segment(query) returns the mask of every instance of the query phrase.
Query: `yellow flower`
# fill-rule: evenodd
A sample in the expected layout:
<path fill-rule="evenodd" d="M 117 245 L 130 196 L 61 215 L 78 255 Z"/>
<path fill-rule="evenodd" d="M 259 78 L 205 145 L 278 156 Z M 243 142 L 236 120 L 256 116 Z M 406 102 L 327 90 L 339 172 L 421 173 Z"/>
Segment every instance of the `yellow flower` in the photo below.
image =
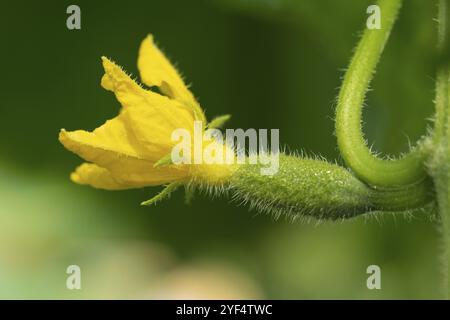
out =
<path fill-rule="evenodd" d="M 216 186 L 226 183 L 235 170 L 235 165 L 219 164 L 174 164 L 170 162 L 170 155 L 175 143 L 171 138 L 172 132 L 180 128 L 193 132 L 195 120 L 206 124 L 206 118 L 202 109 L 175 69 L 153 42 L 153 38 L 149 35 L 142 43 L 139 51 L 138 68 L 142 82 L 149 87 L 157 87 L 163 95 L 143 88 L 128 76 L 122 69 L 107 58 L 101 57 L 105 73 L 101 81 L 102 87 L 114 93 L 122 108 L 118 116 L 106 122 L 92 132 L 81 130 L 71 131 L 61 130 L 59 140 L 67 149 L 77 154 L 87 162 L 80 165 L 71 175 L 71 180 L 77 183 L 109 190 L 117 190 L 169 184 L 163 193 L 145 204 L 152 202 L 182 184 L 199 183 Z M 221 124 L 227 117 L 209 123 Z"/>

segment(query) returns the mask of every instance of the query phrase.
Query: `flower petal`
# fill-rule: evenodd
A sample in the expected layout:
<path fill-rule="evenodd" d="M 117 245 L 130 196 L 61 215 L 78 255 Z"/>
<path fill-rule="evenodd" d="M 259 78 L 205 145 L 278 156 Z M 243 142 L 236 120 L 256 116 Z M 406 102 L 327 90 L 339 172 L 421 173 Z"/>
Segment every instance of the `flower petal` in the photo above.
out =
<path fill-rule="evenodd" d="M 83 185 L 89 185 L 95 188 L 103 189 L 108 190 L 120 190 L 143 187 L 147 185 L 138 183 L 134 184 L 125 182 L 113 177 L 111 173 L 107 169 L 100 167 L 95 164 L 89 163 L 84 163 L 77 167 L 70 177 L 73 182 Z"/>
<path fill-rule="evenodd" d="M 180 166 L 156 168 L 153 167 L 154 161 L 145 158 L 141 147 L 135 138 L 133 133 L 125 123 L 125 118 L 122 114 L 112 120 L 108 120 L 105 124 L 91 132 L 80 130 L 69 132 L 62 129 L 59 136 L 59 140 L 66 148 L 75 153 L 87 161 L 94 163 L 108 170 L 116 178 L 122 181 L 132 184 L 138 183 L 148 185 L 157 185 L 183 179 L 186 175 L 186 169 Z M 161 153 L 155 157 L 163 157 L 166 153 Z"/>
<path fill-rule="evenodd" d="M 148 35 L 142 42 L 139 50 L 138 63 L 138 68 L 141 76 L 142 82 L 149 86 L 157 86 L 166 95 L 174 99 L 177 99 L 185 101 L 194 100 L 192 94 L 186 86 L 184 82 L 174 67 L 154 43 L 152 35 Z"/>
<path fill-rule="evenodd" d="M 184 109 L 169 104 L 162 108 L 148 108 L 144 106 L 138 106 L 132 109 L 127 110 L 123 113 L 123 117 L 127 119 L 127 122 L 136 139 L 138 144 L 142 147 L 141 152 L 147 159 L 151 159 L 155 163 L 165 156 L 170 153 L 176 142 L 172 141 L 172 133 L 177 129 L 185 129 L 193 135 L 194 119 L 191 114 Z"/>
<path fill-rule="evenodd" d="M 156 105 L 162 105 L 167 103 L 170 99 L 157 93 L 145 89 L 140 86 L 123 71 L 121 67 L 117 65 L 106 57 L 102 57 L 102 62 L 105 72 L 104 76 L 102 78 L 101 83 L 102 87 L 115 93 L 116 97 L 124 108 L 140 105 L 145 105 L 149 104 Z"/>
<path fill-rule="evenodd" d="M 197 119 L 206 122 L 204 114 L 198 103 L 191 92 L 187 87 L 182 79 L 174 67 L 154 43 L 152 35 L 148 35 L 141 44 L 138 59 L 138 67 L 142 82 L 148 86 L 157 86 L 164 94 L 173 99 L 175 99 L 191 107 Z"/>

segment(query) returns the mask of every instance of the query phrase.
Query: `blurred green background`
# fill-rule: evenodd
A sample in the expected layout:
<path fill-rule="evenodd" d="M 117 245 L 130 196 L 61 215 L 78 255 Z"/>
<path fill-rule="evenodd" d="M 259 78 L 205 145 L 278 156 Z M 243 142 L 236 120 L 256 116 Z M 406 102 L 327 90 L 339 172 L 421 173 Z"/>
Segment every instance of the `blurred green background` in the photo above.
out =
<path fill-rule="evenodd" d="M 137 75 L 136 62 L 138 46 L 147 33 L 152 33 L 159 44 L 184 75 L 210 118 L 225 113 L 232 113 L 231 128 L 280 128 L 280 143 L 292 150 L 302 149 L 340 162 L 333 130 L 333 108 L 342 75 L 367 18 L 366 9 L 373 1 L 357 0 L 218 0 L 204 1 L 164 0 L 115 2 L 114 1 L 10 1 L 2 5 L 0 24 L 1 45 L 0 180 L 0 298 L 262 298 L 285 299 L 346 298 L 354 299 L 439 298 L 439 234 L 431 220 L 421 211 L 409 219 L 399 216 L 385 215 L 377 219 L 363 217 L 337 224 L 293 224 L 235 206 L 226 199 L 211 199 L 199 194 L 191 206 L 184 205 L 182 191 L 154 207 L 140 207 L 139 203 L 157 192 L 158 187 L 111 193 L 70 183 L 69 174 L 82 160 L 59 145 L 57 138 L 59 128 L 91 130 L 118 113 L 119 105 L 114 96 L 99 86 L 102 71 L 100 55 L 111 57 L 132 74 Z M 433 1 L 409 0 L 405 4 L 375 77 L 365 113 L 365 132 L 375 148 L 383 152 L 397 154 L 408 149 L 408 139 L 414 141 L 425 132 L 432 109 L 435 62 L 435 5 Z M 82 275 L 82 290 L 66 290 L 66 267 L 72 264 L 80 265 Z M 81 9 L 82 30 L 71 31 L 66 28 L 66 7 L 76 3 Z M 372 264 L 380 265 L 382 274 L 382 290 L 368 290 L 366 268 Z"/>

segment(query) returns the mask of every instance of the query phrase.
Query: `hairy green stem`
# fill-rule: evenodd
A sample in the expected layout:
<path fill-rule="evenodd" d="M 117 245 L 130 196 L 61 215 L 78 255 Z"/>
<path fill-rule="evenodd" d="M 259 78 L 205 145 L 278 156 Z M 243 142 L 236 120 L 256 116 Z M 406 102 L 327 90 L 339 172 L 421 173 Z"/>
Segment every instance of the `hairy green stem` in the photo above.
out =
<path fill-rule="evenodd" d="M 281 154 L 279 160 L 279 170 L 274 176 L 261 175 L 262 165 L 252 165 L 248 164 L 240 166 L 230 182 L 230 186 L 235 198 L 259 210 L 273 214 L 277 217 L 283 215 L 293 219 L 305 217 L 310 218 L 332 220 L 350 218 L 372 211 L 402 211 L 422 207 L 432 199 L 428 192 L 431 188 L 421 183 L 408 186 L 408 188 L 388 189 L 374 189 L 369 187 L 344 168 L 318 159 L 303 158 Z"/>
<path fill-rule="evenodd" d="M 402 3 L 402 0 L 379 0 L 378 4 L 381 10 L 382 24 L 381 29 L 366 29 L 357 47 L 346 74 L 340 91 L 336 113 L 336 134 L 340 151 L 346 163 L 359 178 L 372 186 L 381 187 L 394 187 L 416 183 L 425 178 L 425 171 L 423 167 L 424 155 L 418 147 L 414 149 L 399 159 L 391 160 L 382 159 L 373 154 L 369 148 L 362 132 L 361 123 L 362 109 L 366 93 L 385 45 L 388 39 Z"/>
<path fill-rule="evenodd" d="M 448 0 L 438 0 L 438 19 L 437 17 L 438 25 L 438 63 L 439 63 L 436 81 L 436 97 L 435 102 L 436 108 L 433 138 L 434 145 L 438 145 L 445 136 L 447 128 L 448 108 L 449 101 L 448 100 L 448 85 L 449 69 L 448 67 L 450 55 L 450 36 L 448 22 L 449 7 L 450 5 Z"/>
<path fill-rule="evenodd" d="M 441 222 L 441 228 L 443 244 L 443 271 L 444 275 L 443 288 L 446 298 L 450 298 L 450 142 L 450 55 L 450 38 L 448 21 L 450 13 L 450 0 L 438 0 L 439 5 L 438 22 L 438 43 L 439 61 L 438 72 L 436 82 L 436 97 L 435 101 L 436 105 L 435 123 L 432 140 L 433 142 L 433 153 L 429 160 L 428 164 L 430 173 L 434 180 Z"/>

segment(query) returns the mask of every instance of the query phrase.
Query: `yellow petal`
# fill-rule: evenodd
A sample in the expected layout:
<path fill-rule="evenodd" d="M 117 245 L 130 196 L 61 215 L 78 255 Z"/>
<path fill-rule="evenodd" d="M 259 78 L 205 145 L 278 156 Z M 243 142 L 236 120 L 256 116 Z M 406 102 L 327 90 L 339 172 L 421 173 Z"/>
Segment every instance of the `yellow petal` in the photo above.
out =
<path fill-rule="evenodd" d="M 101 84 L 104 89 L 114 92 L 117 98 L 124 108 L 140 105 L 145 105 L 149 104 L 154 105 L 162 105 L 171 100 L 168 98 L 154 92 L 145 89 L 140 86 L 123 71 L 121 67 L 117 65 L 105 57 L 102 57 L 102 62 L 105 72 L 104 76 L 102 77 Z"/>
<path fill-rule="evenodd" d="M 76 169 L 70 176 L 72 181 L 79 184 L 84 185 L 89 185 L 95 188 L 103 189 L 108 190 L 121 190 L 133 188 L 137 188 L 146 186 L 146 184 L 138 184 L 140 183 L 133 184 L 125 182 L 113 177 L 111 173 L 106 169 L 90 163 L 84 163 L 79 166 Z"/>
<path fill-rule="evenodd" d="M 66 148 L 75 153 L 87 161 L 94 163 L 108 170 L 114 177 L 130 184 L 156 185 L 176 181 L 185 178 L 187 169 L 181 166 L 156 168 L 153 167 L 154 161 L 147 159 L 143 156 L 142 148 L 135 138 L 133 133 L 125 123 L 122 114 L 106 123 L 92 132 L 80 130 L 68 132 L 63 129 L 60 133 L 59 140 Z M 159 158 L 163 157 L 167 153 L 160 153 Z"/>
<path fill-rule="evenodd" d="M 142 147 L 141 151 L 145 158 L 149 159 L 155 163 L 165 156 L 170 153 L 173 147 L 178 142 L 173 142 L 171 138 L 175 129 L 185 129 L 193 133 L 194 119 L 190 113 L 184 109 L 180 108 L 175 105 L 168 104 L 161 108 L 150 108 L 143 106 L 138 106 L 124 111 L 123 116 L 130 125 L 130 129 L 136 139 L 138 144 Z"/>
<path fill-rule="evenodd" d="M 138 67 L 142 82 L 148 86 L 157 86 L 164 94 L 173 99 L 175 99 L 191 107 L 197 119 L 206 122 L 204 114 L 198 103 L 174 67 L 154 43 L 152 35 L 148 35 L 143 41 L 140 47 L 138 59 Z"/>
<path fill-rule="evenodd" d="M 144 83 L 149 86 L 157 86 L 166 95 L 172 98 L 185 101 L 194 100 L 193 96 L 176 70 L 169 61 L 154 43 L 152 35 L 148 35 L 141 44 L 138 59 L 138 67 L 143 84 Z"/>

